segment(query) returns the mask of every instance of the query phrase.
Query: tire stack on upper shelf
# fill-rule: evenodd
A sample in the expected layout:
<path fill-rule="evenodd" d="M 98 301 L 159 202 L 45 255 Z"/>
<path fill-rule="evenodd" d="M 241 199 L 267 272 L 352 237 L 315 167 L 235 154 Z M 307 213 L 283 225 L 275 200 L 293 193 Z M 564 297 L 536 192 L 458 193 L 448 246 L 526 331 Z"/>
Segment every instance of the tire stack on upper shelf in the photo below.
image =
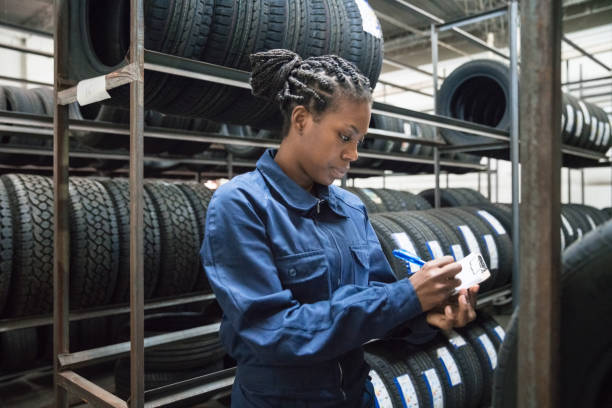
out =
<path fill-rule="evenodd" d="M 510 72 L 506 64 L 493 60 L 475 60 L 463 64 L 446 77 L 440 89 L 437 101 L 436 112 L 441 115 L 477 123 L 505 130 L 510 129 Z M 612 125 L 606 113 L 598 106 L 577 98 L 570 94 L 563 94 L 560 138 L 564 144 L 578 147 L 602 154 L 607 152 L 612 145 L 611 129 Z M 489 143 L 495 141 L 484 137 L 466 134 L 455 130 L 444 129 L 440 132 L 449 144 L 463 145 Z M 599 161 L 576 156 L 564 155 L 563 165 L 573 167 L 597 166 Z M 499 150 L 491 150 L 478 153 L 486 156 L 509 159 L 509 148 Z"/>

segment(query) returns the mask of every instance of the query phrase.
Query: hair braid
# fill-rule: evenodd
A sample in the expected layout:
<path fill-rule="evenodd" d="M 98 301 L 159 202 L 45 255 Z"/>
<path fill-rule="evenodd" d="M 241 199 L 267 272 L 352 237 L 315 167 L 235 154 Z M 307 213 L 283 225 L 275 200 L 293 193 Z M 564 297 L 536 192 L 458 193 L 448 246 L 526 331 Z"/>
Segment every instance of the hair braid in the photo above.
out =
<path fill-rule="evenodd" d="M 252 69 L 251 80 L 252 92 L 256 96 L 277 102 L 283 115 L 283 136 L 287 132 L 293 108 L 298 105 L 303 105 L 316 116 L 333 107 L 339 97 L 345 97 L 355 100 L 360 100 L 371 102 L 371 91 L 369 79 L 362 75 L 355 65 L 336 55 L 328 55 L 312 57 L 302 60 L 299 55 L 291 51 L 282 49 L 275 49 L 250 55 Z"/>

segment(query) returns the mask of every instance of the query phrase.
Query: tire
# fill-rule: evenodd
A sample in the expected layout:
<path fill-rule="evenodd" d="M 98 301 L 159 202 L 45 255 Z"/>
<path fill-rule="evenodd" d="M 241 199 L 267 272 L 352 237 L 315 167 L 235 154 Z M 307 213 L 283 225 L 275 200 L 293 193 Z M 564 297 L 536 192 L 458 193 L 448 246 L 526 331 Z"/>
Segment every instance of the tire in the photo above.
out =
<path fill-rule="evenodd" d="M 198 228 L 196 224 L 195 217 L 187 199 L 182 191 L 174 185 L 159 181 L 147 181 L 144 186 L 152 200 L 160 226 L 161 248 L 161 270 L 154 296 L 169 296 L 184 293 L 191 291 L 196 281 L 199 268 Z"/>
<path fill-rule="evenodd" d="M 440 207 L 455 207 L 464 206 L 469 204 L 462 194 L 452 189 L 440 189 Z M 417 194 L 424 199 L 434 208 L 435 202 L 435 189 L 428 189 Z"/>
<path fill-rule="evenodd" d="M 464 408 L 466 405 L 466 390 L 465 381 L 458 363 L 447 345 L 441 342 L 433 342 L 428 345 L 426 352 L 434 364 L 442 382 L 444 383 L 445 395 L 445 402 L 444 406 L 450 408 Z"/>
<path fill-rule="evenodd" d="M 249 126 L 238 126 L 226 124 L 221 126 L 220 132 L 222 135 L 237 136 L 243 138 L 268 139 L 280 139 L 279 135 L 270 131 L 261 129 L 261 130 L 256 129 Z M 266 148 L 253 146 L 226 145 L 226 149 L 228 153 L 232 153 L 236 157 L 247 159 L 258 159 L 264 152 Z"/>
<path fill-rule="evenodd" d="M 472 346 L 479 360 L 483 376 L 483 394 L 480 402 L 481 406 L 489 406 L 491 401 L 493 375 L 497 365 L 497 352 L 491 340 L 484 330 L 482 330 L 478 325 L 473 324 L 457 330 Z"/>
<path fill-rule="evenodd" d="M 53 259 L 54 254 L 53 243 L 54 236 L 53 199 L 53 189 L 51 179 L 43 176 L 9 174 L 1 177 L 7 191 L 10 203 L 14 237 L 13 246 L 14 255 L 13 262 L 14 273 L 11 278 L 11 287 L 6 310 L 6 314 L 12 317 L 48 313 L 52 311 Z"/>
<path fill-rule="evenodd" d="M 119 267 L 119 233 L 116 220 L 116 216 L 110 196 L 100 182 L 89 179 L 74 177 L 70 179 L 70 231 L 71 235 L 70 244 L 70 296 L 71 304 L 76 308 L 84 308 L 109 304 L 115 291 Z"/>
<path fill-rule="evenodd" d="M 439 242 L 444 255 L 449 255 L 454 256 L 455 260 L 459 260 L 463 258 L 465 254 L 461 239 L 456 231 L 448 227 L 446 224 L 430 214 L 420 211 L 410 211 L 410 216 L 417 219 L 429 227 L 429 228 L 436 236 Z"/>
<path fill-rule="evenodd" d="M 431 408 L 441 406 L 447 406 L 445 399 L 446 390 L 440 374 L 436 368 L 433 362 L 425 352 L 422 351 L 412 350 L 409 355 L 405 357 L 404 361 L 408 366 L 412 373 L 422 398 L 423 403 L 422 407 Z"/>
<path fill-rule="evenodd" d="M 399 225 L 413 241 L 415 245 L 416 254 L 426 261 L 432 260 L 443 256 L 443 247 L 448 245 L 446 241 L 440 242 L 434 232 L 430 229 L 428 225 L 424 223 L 416 217 L 412 216 L 412 212 L 404 212 L 400 213 L 390 213 L 381 215 L 391 220 Z"/>
<path fill-rule="evenodd" d="M 475 323 L 481 327 L 486 333 L 488 335 L 496 350 L 500 351 L 499 350 L 504 340 L 505 336 L 505 331 L 494 318 L 487 313 L 479 309 Z"/>
<path fill-rule="evenodd" d="M 107 191 L 112 201 L 118 227 L 119 247 L 119 261 L 117 283 L 112 299 L 113 303 L 124 303 L 129 301 L 130 275 L 130 194 L 128 179 L 112 179 L 100 181 Z M 160 240 L 159 223 L 149 194 L 144 189 L 143 194 L 144 201 L 143 208 L 144 234 L 143 240 L 144 244 L 144 293 L 145 299 L 150 299 L 156 286 L 159 275 L 160 255 Z"/>
<path fill-rule="evenodd" d="M 407 210 L 405 203 L 396 196 L 385 189 L 372 189 L 375 193 L 382 201 L 387 210 L 394 212 L 403 211 Z"/>
<path fill-rule="evenodd" d="M 392 251 L 400 246 L 395 234 L 406 234 L 402 228 L 394 222 L 385 217 L 375 214 L 370 217 L 370 220 L 372 226 L 376 233 L 384 253 L 395 275 L 398 280 L 402 279 L 408 276 L 407 271 L 407 267 L 408 267 L 404 261 L 397 258 L 392 254 Z M 411 237 L 406 238 L 412 242 Z M 414 246 L 414 242 L 410 245 Z"/>
<path fill-rule="evenodd" d="M 11 286 L 11 280 L 13 272 L 13 217 L 11 213 L 10 200 L 3 178 L 0 178 L 0 316 L 2 316 L 9 296 L 9 290 Z"/>
<path fill-rule="evenodd" d="M 180 188 L 187 198 L 194 212 L 199 233 L 199 245 L 201 245 L 204 239 L 206 214 L 207 208 L 213 194 L 213 192 L 201 184 L 193 183 L 186 183 L 176 185 Z M 195 291 L 211 291 L 206 274 L 200 261 L 199 263 L 200 266 L 197 279 L 194 288 Z"/>
<path fill-rule="evenodd" d="M 409 208 L 411 210 L 423 210 L 430 209 L 433 207 L 425 199 L 418 195 L 413 194 L 409 192 L 400 190 L 392 190 L 396 195 L 400 196 Z"/>
<path fill-rule="evenodd" d="M 376 195 L 372 190 L 353 187 L 345 187 L 345 190 L 347 190 L 358 196 L 363 203 L 367 210 L 369 214 L 372 214 L 382 212 L 386 212 L 387 208 L 385 207 L 381 198 Z"/>
<path fill-rule="evenodd" d="M 399 374 L 396 365 L 403 362 L 394 357 L 393 361 L 389 361 L 390 353 L 378 354 L 380 351 L 376 353 L 366 352 L 364 355 L 366 363 L 370 366 L 370 370 L 369 374 L 375 391 L 375 397 L 377 401 L 377 406 L 388 406 L 389 401 L 395 407 L 400 407 L 415 403 L 419 406 L 422 406 L 422 399 L 417 389 L 413 374 L 409 370 L 405 369 L 402 374 Z M 399 377 L 404 377 L 401 383 L 408 392 L 405 393 L 400 386 Z"/>
<path fill-rule="evenodd" d="M 36 328 L 23 328 L 0 333 L 0 371 L 21 371 L 33 367 L 38 355 L 38 338 Z"/>
<path fill-rule="evenodd" d="M 465 339 L 465 338 L 452 329 L 451 331 L 442 333 L 439 337 L 458 363 L 464 382 L 466 393 L 465 408 L 475 408 L 480 406 L 480 402 L 482 398 L 484 383 L 483 374 L 478 357 L 472 346 Z"/>

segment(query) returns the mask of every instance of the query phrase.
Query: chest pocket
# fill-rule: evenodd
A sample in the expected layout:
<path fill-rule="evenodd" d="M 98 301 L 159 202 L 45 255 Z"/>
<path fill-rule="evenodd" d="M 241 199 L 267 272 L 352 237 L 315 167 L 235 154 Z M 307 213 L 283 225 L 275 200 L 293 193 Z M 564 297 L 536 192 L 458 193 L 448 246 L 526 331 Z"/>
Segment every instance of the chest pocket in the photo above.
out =
<path fill-rule="evenodd" d="M 360 286 L 367 286 L 369 281 L 369 245 L 355 245 L 350 247 L 350 251 L 352 256 L 353 284 Z"/>
<path fill-rule="evenodd" d="M 323 300 L 329 299 L 329 291 L 328 264 L 323 250 L 318 250 L 286 256 L 276 259 L 276 265 L 283 288 L 291 290 L 294 298 L 301 303 L 312 303 Z"/>

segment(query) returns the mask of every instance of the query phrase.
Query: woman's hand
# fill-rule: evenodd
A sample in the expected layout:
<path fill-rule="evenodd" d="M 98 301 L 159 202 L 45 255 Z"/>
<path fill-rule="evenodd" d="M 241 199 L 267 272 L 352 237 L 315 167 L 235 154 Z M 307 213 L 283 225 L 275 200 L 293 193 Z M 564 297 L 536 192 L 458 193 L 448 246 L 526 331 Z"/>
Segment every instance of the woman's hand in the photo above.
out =
<path fill-rule="evenodd" d="M 425 263 L 421 269 L 413 274 L 409 279 L 412 284 L 421 304 L 422 311 L 426 312 L 448 301 L 448 300 L 455 288 L 461 284 L 461 281 L 455 277 L 461 270 L 461 265 L 453 260 L 453 256 L 445 256 Z"/>
<path fill-rule="evenodd" d="M 427 323 L 443 330 L 449 330 L 453 328 L 462 327 L 473 321 L 476 317 L 475 309 L 477 294 L 480 286 L 476 285 L 467 290 L 462 289 L 457 298 L 457 303 L 452 304 L 448 303 L 436 309 L 429 311 L 426 316 Z"/>

